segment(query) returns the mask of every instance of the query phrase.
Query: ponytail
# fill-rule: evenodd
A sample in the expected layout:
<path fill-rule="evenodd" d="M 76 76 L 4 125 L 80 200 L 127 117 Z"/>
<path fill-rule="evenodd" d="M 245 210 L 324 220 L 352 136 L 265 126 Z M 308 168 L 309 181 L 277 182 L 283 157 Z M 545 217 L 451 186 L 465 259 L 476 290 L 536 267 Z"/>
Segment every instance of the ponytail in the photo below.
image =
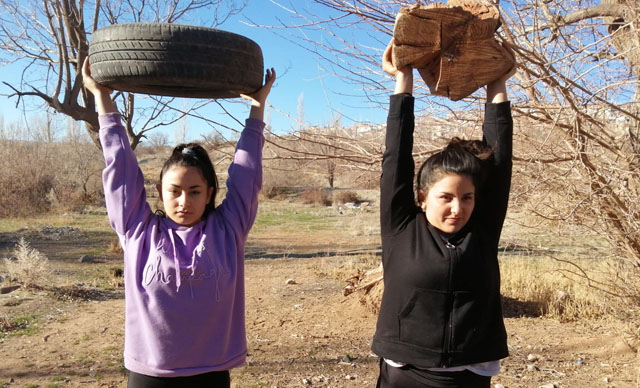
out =
<path fill-rule="evenodd" d="M 493 149 L 482 142 L 478 140 L 463 140 L 455 136 L 444 149 L 432 155 L 422 164 L 417 175 L 417 188 L 426 191 L 437 181 L 444 176 L 449 174 L 453 174 L 470 176 L 477 190 L 480 188 L 484 182 L 486 173 L 485 164 L 491 157 L 493 153 Z"/>

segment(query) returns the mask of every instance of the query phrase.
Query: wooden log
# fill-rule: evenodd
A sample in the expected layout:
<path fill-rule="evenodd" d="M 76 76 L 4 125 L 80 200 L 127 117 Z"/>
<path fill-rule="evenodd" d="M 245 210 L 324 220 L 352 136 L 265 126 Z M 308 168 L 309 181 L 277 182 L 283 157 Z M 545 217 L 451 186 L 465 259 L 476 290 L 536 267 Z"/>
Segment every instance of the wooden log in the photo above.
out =
<path fill-rule="evenodd" d="M 435 3 L 425 6 L 417 6 L 401 9 L 397 16 L 394 28 L 394 43 L 392 61 L 396 67 L 410 66 L 417 69 L 432 93 L 438 95 L 445 96 L 455 101 L 468 96 L 478 89 L 505 74 L 514 65 L 512 57 L 496 40 L 494 34 L 500 23 L 499 8 L 488 0 L 449 0 L 447 4 Z"/>

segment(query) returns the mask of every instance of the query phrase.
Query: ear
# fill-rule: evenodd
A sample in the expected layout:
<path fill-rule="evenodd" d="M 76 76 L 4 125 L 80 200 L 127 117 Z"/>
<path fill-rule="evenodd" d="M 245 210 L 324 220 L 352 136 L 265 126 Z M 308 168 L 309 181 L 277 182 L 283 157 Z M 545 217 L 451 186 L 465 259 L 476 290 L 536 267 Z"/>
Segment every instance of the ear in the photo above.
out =
<path fill-rule="evenodd" d="M 208 189 L 207 202 L 206 200 L 207 205 L 209 203 L 214 192 L 214 188 L 213 187 L 209 187 Z"/>
<path fill-rule="evenodd" d="M 426 212 L 427 204 L 427 193 L 425 190 L 419 189 L 418 190 L 418 204 L 420 208 L 421 208 L 423 212 Z"/>
<path fill-rule="evenodd" d="M 160 200 L 162 201 L 162 187 L 160 183 L 158 183 L 157 185 L 156 183 L 156 188 L 158 192 Z"/>

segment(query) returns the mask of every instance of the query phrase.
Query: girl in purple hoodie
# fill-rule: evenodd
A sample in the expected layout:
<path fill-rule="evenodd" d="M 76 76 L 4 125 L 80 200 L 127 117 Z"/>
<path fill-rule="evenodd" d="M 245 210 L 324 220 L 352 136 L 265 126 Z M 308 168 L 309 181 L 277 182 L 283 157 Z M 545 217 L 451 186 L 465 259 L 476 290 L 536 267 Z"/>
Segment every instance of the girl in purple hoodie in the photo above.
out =
<path fill-rule="evenodd" d="M 217 184 L 214 169 L 205 150 L 196 144 L 178 145 L 162 168 L 161 182 L 157 187 L 165 209 L 162 214 L 155 214 L 147 203 L 143 177 L 116 108 L 110 97 L 111 90 L 92 79 L 88 59 L 83 66 L 84 85 L 95 97 L 100 123 L 99 133 L 106 165 L 102 175 L 109 222 L 117 234 L 124 251 L 125 285 L 125 338 L 124 363 L 129 372 L 128 387 L 230 387 L 229 369 L 244 364 L 247 351 L 245 327 L 244 268 L 244 244 L 255 219 L 262 180 L 263 117 L 266 99 L 276 78 L 274 68 L 266 70 L 265 83 L 258 91 L 242 97 L 251 101 L 250 113 L 238 142 L 233 163 L 229 166 L 226 198 L 214 209 Z"/>

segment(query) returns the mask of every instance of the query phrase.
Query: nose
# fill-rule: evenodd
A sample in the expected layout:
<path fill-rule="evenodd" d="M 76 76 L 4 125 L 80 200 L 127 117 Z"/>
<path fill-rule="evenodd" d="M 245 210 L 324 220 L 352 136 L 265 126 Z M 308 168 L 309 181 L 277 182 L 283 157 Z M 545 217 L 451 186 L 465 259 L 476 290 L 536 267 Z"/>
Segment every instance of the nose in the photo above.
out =
<path fill-rule="evenodd" d="M 450 212 L 455 215 L 457 215 L 460 211 L 460 204 L 459 200 L 455 199 L 451 202 L 451 207 Z"/>
<path fill-rule="evenodd" d="M 189 197 L 187 193 L 183 192 L 179 197 L 178 200 L 178 204 L 182 207 L 187 207 L 188 204 L 190 200 L 189 201 Z"/>

